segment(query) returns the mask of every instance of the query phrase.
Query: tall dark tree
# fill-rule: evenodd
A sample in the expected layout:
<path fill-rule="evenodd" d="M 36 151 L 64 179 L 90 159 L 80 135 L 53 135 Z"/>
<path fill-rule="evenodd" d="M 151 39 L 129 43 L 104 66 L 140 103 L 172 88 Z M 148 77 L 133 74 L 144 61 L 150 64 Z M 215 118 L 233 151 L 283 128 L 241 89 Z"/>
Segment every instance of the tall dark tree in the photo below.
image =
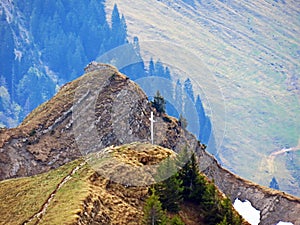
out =
<path fill-rule="evenodd" d="M 152 190 L 152 194 L 146 201 L 146 203 L 144 207 L 144 213 L 143 224 L 146 225 L 166 225 L 167 221 L 167 218 L 164 211 L 163 211 L 161 202 L 159 201 L 159 197 L 154 193 L 156 192 Z"/>
<path fill-rule="evenodd" d="M 273 177 L 269 185 L 270 188 L 277 190 L 279 190 L 279 185 L 275 177 Z"/>
<path fill-rule="evenodd" d="M 191 200 L 192 194 L 195 189 L 197 181 L 197 177 L 199 173 L 198 164 L 197 166 L 196 157 L 194 153 L 193 153 L 190 159 L 182 168 L 179 172 L 179 177 L 182 181 L 182 184 L 184 188 L 183 191 L 183 196 L 185 200 Z"/>
<path fill-rule="evenodd" d="M 127 41 L 127 26 L 125 21 L 125 17 L 122 15 L 121 17 L 117 6 L 115 3 L 112 13 L 111 20 L 111 43 L 110 48 L 113 48 L 126 43 Z"/>
<path fill-rule="evenodd" d="M 149 74 L 150 76 L 154 76 L 155 74 L 155 67 L 154 63 L 153 58 L 151 58 L 149 64 Z"/>
<path fill-rule="evenodd" d="M 165 71 L 164 77 L 167 79 L 171 80 L 171 72 L 168 66 L 167 68 L 166 66 Z"/>
<path fill-rule="evenodd" d="M 187 95 L 192 101 L 193 102 L 195 101 L 193 87 L 190 79 L 188 77 L 184 82 L 184 90 Z"/>
<path fill-rule="evenodd" d="M 157 91 L 155 96 L 154 97 L 154 101 L 153 99 L 152 105 L 155 109 L 156 107 L 157 112 L 161 113 L 165 113 L 166 106 L 166 102 L 164 98 L 161 95 L 159 91 Z"/>
<path fill-rule="evenodd" d="M 176 83 L 175 90 L 175 102 L 176 106 L 175 107 L 179 110 L 179 114 L 183 114 L 184 110 L 183 109 L 183 96 L 182 85 L 179 79 L 178 79 Z"/>
<path fill-rule="evenodd" d="M 164 209 L 168 210 L 167 211 L 176 213 L 180 210 L 180 206 L 179 206 L 182 201 L 182 193 L 183 189 L 182 185 L 182 181 L 183 180 L 179 179 L 179 176 L 177 172 L 176 162 L 174 160 L 167 158 L 161 165 L 158 170 L 158 177 L 159 177 L 166 180 L 164 180 L 156 184 L 155 187 L 156 192 L 158 195 Z"/>
<path fill-rule="evenodd" d="M 201 142 L 205 144 L 208 144 L 212 130 L 210 118 L 206 115 L 202 102 L 199 95 L 198 95 L 196 99 L 196 103 L 195 104 L 199 120 L 200 127 L 199 136 L 200 137 L 198 137 Z"/>
<path fill-rule="evenodd" d="M 160 77 L 164 77 L 165 75 L 165 70 L 163 65 L 161 61 L 159 59 L 155 64 L 155 75 Z"/>

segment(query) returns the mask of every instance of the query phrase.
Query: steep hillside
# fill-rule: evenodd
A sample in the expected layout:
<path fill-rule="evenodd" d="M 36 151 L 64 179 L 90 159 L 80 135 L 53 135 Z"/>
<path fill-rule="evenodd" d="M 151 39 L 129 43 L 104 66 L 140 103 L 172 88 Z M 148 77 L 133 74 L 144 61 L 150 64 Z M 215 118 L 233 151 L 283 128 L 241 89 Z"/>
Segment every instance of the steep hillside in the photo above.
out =
<path fill-rule="evenodd" d="M 117 183 L 111 179 L 103 176 L 95 171 L 91 166 L 91 160 L 100 164 L 103 168 L 103 153 L 100 157 L 97 153 L 89 155 L 90 160 L 86 161 L 81 159 L 67 164 L 55 170 L 39 175 L 31 177 L 8 180 L 0 182 L 0 205 L 1 213 L 0 224 L 100 224 L 142 224 L 143 210 L 149 191 L 149 186 L 138 187 Z M 126 164 L 131 166 L 132 170 L 144 166 L 157 165 L 168 157 L 176 157 L 175 152 L 161 147 L 143 143 L 134 143 L 117 147 L 110 147 L 101 151 L 109 154 L 117 160 L 108 168 L 120 177 L 124 177 L 129 176 L 127 172 L 121 169 Z M 182 203 L 181 207 L 182 209 L 179 213 L 187 225 L 198 224 L 201 219 L 201 215 L 199 211 L 195 211 L 196 205 Z M 153 179 L 152 174 L 131 174 L 139 177 L 140 180 Z M 194 212 L 197 216 L 191 216 L 190 207 L 192 207 Z M 243 222 L 246 225 L 249 223 Z"/>
<path fill-rule="evenodd" d="M 247 199 L 262 212 L 263 217 L 261 224 L 268 224 L 280 221 L 289 221 L 295 224 L 299 223 L 300 200 L 287 194 L 269 189 L 247 181 L 222 168 L 213 157 L 205 151 L 205 147 L 195 137 L 180 126 L 177 120 L 164 114 L 158 114 L 148 101 L 146 96 L 136 83 L 131 81 L 124 75 L 118 72 L 114 67 L 104 64 L 97 64 L 93 63 L 86 68 L 86 74 L 80 78 L 62 87 L 56 96 L 32 112 L 19 127 L 12 129 L 1 129 L 0 134 L 0 180 L 33 175 L 51 170 L 83 156 L 113 145 L 117 146 L 135 141 L 150 142 L 150 112 L 153 111 L 155 116 L 154 137 L 155 144 L 179 152 L 186 147 L 199 157 L 199 167 L 210 179 L 215 180 L 216 186 L 233 200 L 237 198 Z M 119 182 L 123 179 L 121 183 L 130 184 L 134 186 L 144 186 L 145 182 L 140 180 L 138 176 L 133 180 L 131 176 L 111 177 L 111 167 L 109 163 L 106 171 L 103 167 L 100 174 L 110 177 Z M 142 160 L 148 162 L 147 157 Z M 137 175 L 144 171 L 137 171 Z M 54 187 L 58 183 L 52 183 Z M 146 183 L 151 184 L 149 179 Z M 51 192 L 51 188 L 47 191 Z"/>
<path fill-rule="evenodd" d="M 270 154 L 283 148 L 295 147 L 299 139 L 300 127 L 299 80 L 298 76 L 300 67 L 299 58 L 300 40 L 299 1 L 295 0 L 276 1 L 272 0 L 246 1 L 226 0 L 222 1 L 200 0 L 185 1 L 181 0 L 155 0 L 132 2 L 128 0 L 113 0 L 105 2 L 109 13 L 114 3 L 118 4 L 120 10 L 125 16 L 128 26 L 128 32 L 130 36 L 138 35 L 140 40 L 140 47 L 143 58 L 148 60 L 152 57 L 159 59 L 181 75 L 191 77 L 194 87 L 205 100 L 206 111 L 210 113 L 220 157 L 224 166 L 240 175 L 263 185 L 268 185 L 274 175 L 279 182 L 280 189 L 299 196 L 299 169 L 298 164 L 300 155 L 299 151 L 280 155 L 273 161 L 267 160 Z"/>
<path fill-rule="evenodd" d="M 124 186 L 102 176 L 92 169 L 88 163 L 82 160 L 78 160 L 50 172 L 32 177 L 2 181 L 0 184 L 1 188 L 0 199 L 0 208 L 2 212 L 0 224 L 140 224 L 143 213 L 143 207 L 144 201 L 148 194 L 148 187 L 132 187 Z M 122 159 L 131 165 L 138 167 L 140 163 L 133 158 L 137 158 L 142 154 L 147 156 L 149 161 L 153 163 L 161 161 L 173 152 L 166 149 L 139 144 L 135 144 L 122 147 L 122 154 L 128 157 Z M 118 167 L 122 166 L 122 161 L 118 162 L 111 169 L 117 171 Z M 118 148 L 114 149 L 110 148 L 111 151 L 118 151 Z M 124 176 L 121 170 L 119 176 Z M 127 151 L 130 147 L 133 151 Z M 145 165 L 149 163 L 144 161 Z"/>

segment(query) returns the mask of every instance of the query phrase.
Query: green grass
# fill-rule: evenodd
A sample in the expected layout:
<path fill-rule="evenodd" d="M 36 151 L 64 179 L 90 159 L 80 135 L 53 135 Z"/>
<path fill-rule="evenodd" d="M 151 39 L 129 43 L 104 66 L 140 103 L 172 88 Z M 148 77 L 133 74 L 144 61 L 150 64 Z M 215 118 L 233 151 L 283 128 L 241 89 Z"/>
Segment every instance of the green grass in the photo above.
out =
<path fill-rule="evenodd" d="M 90 172 L 87 167 L 83 167 L 85 168 L 79 170 L 73 177 L 70 181 L 65 184 L 57 193 L 49 209 L 43 218 L 40 224 L 46 224 L 44 225 L 53 224 L 71 224 L 77 218 L 76 213 L 81 211 L 81 205 L 83 201 L 87 196 L 89 192 L 87 178 Z"/>
<path fill-rule="evenodd" d="M 1 213 L 0 220 L 0 224 L 20 224 L 27 220 L 32 216 L 38 212 L 47 199 L 57 186 L 68 173 L 75 167 L 79 164 L 78 161 L 75 161 L 50 172 L 32 177 L 15 179 L 7 180 L 0 182 L 0 209 Z"/>

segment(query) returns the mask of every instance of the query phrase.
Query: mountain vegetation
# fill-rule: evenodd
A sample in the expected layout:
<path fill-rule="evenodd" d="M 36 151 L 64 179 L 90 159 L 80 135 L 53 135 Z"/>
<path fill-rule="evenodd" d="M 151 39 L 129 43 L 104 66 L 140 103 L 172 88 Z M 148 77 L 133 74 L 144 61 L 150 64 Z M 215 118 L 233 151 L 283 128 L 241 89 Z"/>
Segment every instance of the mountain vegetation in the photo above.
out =
<path fill-rule="evenodd" d="M 176 167 L 181 164 L 180 160 L 187 156 L 187 151 L 185 147 L 180 153 L 176 160 L 167 160 L 159 169 L 158 173 L 169 173 L 171 170 L 175 172 L 167 179 L 154 185 L 154 189 L 151 190 L 152 194 L 146 201 L 146 207 L 144 208 L 146 220 L 149 221 L 154 220 L 158 222 L 154 224 L 167 224 L 163 215 L 163 209 L 170 213 L 180 214 L 181 207 L 184 207 L 185 204 L 193 204 L 196 208 L 204 224 L 208 225 L 223 224 L 239 225 L 243 223 L 243 221 L 240 215 L 236 213 L 232 206 L 231 201 L 220 193 L 212 182 L 207 179 L 204 175 L 200 173 L 195 154 L 193 154 L 186 164 L 177 172 Z M 144 224 L 151 224 L 150 221 Z"/>

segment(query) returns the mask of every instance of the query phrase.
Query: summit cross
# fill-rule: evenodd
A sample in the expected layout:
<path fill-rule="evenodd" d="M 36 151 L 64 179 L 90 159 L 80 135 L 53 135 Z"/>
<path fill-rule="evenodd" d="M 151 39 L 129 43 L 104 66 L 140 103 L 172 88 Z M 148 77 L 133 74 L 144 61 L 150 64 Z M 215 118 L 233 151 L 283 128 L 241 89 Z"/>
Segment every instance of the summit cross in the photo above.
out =
<path fill-rule="evenodd" d="M 151 122 L 151 143 L 154 144 L 154 123 L 155 121 L 153 116 L 153 112 L 151 110 L 151 117 L 149 119 Z"/>

